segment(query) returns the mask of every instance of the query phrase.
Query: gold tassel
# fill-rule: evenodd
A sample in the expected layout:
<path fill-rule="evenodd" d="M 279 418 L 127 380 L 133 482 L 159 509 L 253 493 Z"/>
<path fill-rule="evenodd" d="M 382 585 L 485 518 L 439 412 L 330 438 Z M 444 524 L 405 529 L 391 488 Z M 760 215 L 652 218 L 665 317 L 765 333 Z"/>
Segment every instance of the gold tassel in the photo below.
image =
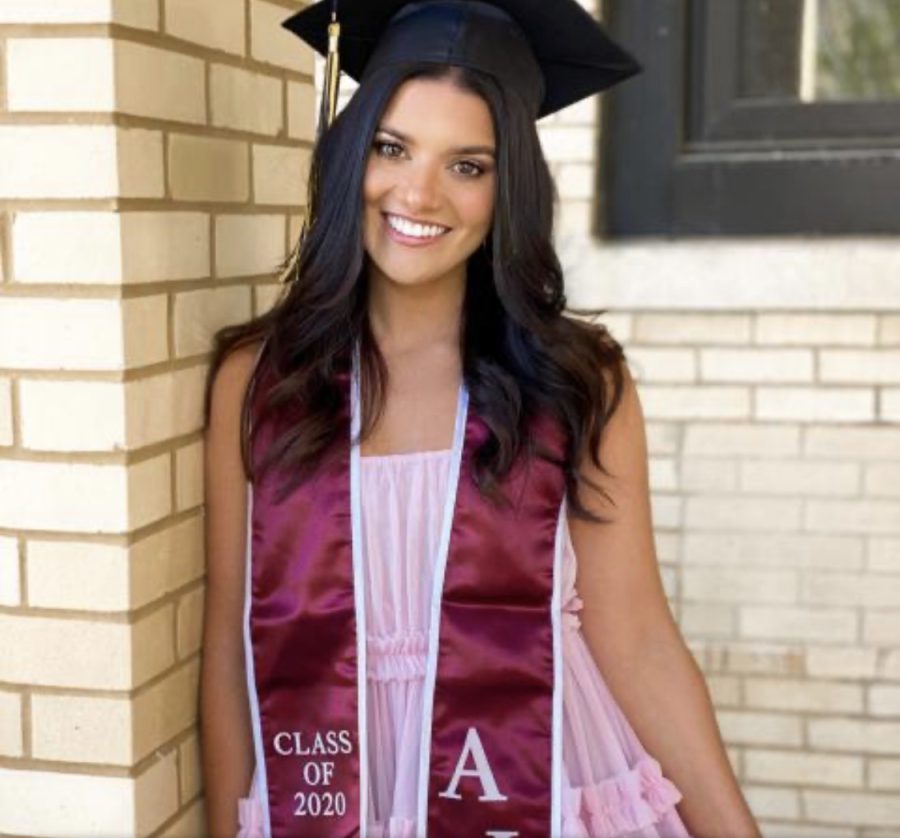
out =
<path fill-rule="evenodd" d="M 320 108 L 318 134 L 321 135 L 332 123 L 336 115 L 340 76 L 340 59 L 339 48 L 340 24 L 337 19 L 337 0 L 333 0 L 331 18 L 328 28 L 328 51 L 324 74 L 324 89 Z"/>

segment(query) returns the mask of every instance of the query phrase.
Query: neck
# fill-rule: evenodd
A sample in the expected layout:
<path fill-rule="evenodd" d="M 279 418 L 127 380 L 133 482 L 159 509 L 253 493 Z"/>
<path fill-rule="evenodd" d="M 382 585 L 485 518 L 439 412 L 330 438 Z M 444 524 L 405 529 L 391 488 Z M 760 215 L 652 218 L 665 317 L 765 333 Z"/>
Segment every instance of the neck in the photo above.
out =
<path fill-rule="evenodd" d="M 417 353 L 440 345 L 458 347 L 466 283 L 465 264 L 460 269 L 439 279 L 417 284 L 402 284 L 385 277 L 375 266 L 371 267 L 369 278 L 368 313 L 373 334 L 382 353 L 387 356 L 413 352 Z"/>

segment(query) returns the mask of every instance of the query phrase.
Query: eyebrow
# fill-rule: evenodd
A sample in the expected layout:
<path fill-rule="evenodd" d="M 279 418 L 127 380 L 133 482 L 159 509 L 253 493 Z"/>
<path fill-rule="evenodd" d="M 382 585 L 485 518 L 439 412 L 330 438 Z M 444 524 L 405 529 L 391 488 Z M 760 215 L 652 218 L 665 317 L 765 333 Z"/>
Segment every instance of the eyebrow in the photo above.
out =
<path fill-rule="evenodd" d="M 484 154 L 495 157 L 496 153 L 494 147 L 485 145 L 476 145 L 474 146 L 465 146 L 451 149 L 451 154 Z M 385 126 L 381 126 L 377 131 L 387 133 L 406 143 L 415 144 L 412 139 L 398 130 Z"/>

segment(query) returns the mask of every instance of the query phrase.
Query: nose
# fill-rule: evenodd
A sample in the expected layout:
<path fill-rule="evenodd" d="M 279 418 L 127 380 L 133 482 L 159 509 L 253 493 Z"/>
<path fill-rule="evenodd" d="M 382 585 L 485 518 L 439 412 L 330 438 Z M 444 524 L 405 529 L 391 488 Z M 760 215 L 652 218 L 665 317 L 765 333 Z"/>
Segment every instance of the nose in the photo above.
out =
<path fill-rule="evenodd" d="M 409 166 L 405 172 L 403 181 L 398 191 L 403 202 L 409 209 L 410 214 L 422 213 L 432 211 L 438 207 L 440 200 L 440 189 L 438 179 L 437 167 L 427 164 L 416 166 Z"/>

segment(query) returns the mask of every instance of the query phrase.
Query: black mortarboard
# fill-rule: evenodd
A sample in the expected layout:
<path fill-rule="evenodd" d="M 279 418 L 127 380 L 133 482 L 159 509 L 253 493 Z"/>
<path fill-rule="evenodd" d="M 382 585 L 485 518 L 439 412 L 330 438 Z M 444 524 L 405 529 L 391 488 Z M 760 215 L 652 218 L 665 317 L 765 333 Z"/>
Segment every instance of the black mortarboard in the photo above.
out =
<path fill-rule="evenodd" d="M 333 118 L 338 78 L 336 51 L 339 33 L 341 69 L 358 82 L 379 67 L 394 63 L 421 61 L 464 65 L 486 71 L 525 100 L 537 120 L 641 72 L 644 67 L 620 45 L 574 0 L 340 0 L 339 12 L 336 0 L 321 0 L 286 19 L 282 25 L 327 57 L 331 53 L 326 70 L 326 89 L 321 108 L 329 121 Z"/>

